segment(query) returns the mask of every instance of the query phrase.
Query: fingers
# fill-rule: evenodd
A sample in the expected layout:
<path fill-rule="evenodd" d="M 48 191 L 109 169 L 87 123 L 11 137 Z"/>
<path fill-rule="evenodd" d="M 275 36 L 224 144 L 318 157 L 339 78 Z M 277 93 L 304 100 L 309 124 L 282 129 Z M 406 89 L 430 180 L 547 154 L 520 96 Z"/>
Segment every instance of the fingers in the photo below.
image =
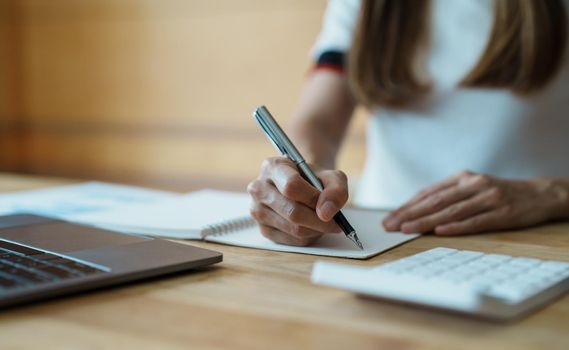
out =
<path fill-rule="evenodd" d="M 320 219 L 324 221 L 331 221 L 333 217 L 346 203 L 348 199 L 348 188 L 347 177 L 343 172 L 336 170 L 327 170 L 318 172 L 318 176 L 322 182 L 325 191 L 320 192 L 306 180 L 301 176 L 294 163 L 286 158 L 282 157 L 268 158 L 264 163 L 261 171 L 262 177 L 272 182 L 283 196 L 292 201 L 298 202 L 315 209 Z"/>
<path fill-rule="evenodd" d="M 347 177 L 343 172 L 335 170 L 327 170 L 319 173 L 319 176 L 324 188 L 318 199 L 317 208 L 316 206 L 318 217 L 322 220 L 327 222 L 333 219 L 334 215 L 345 205 L 348 199 L 348 188 Z"/>
<path fill-rule="evenodd" d="M 412 222 L 418 218 L 422 218 L 431 214 L 438 213 L 442 210 L 448 210 L 450 206 L 475 194 L 476 190 L 470 187 L 462 188 L 451 187 L 428 196 L 414 205 L 410 206 L 405 210 L 399 211 L 385 221 L 386 228 L 392 230 L 403 230 L 402 225 Z M 422 231 L 412 231 L 415 232 L 424 232 Z"/>
<path fill-rule="evenodd" d="M 248 191 L 253 199 L 251 214 L 259 224 L 263 235 L 272 240 L 279 243 L 297 245 L 306 245 L 313 242 L 325 233 L 341 233 L 340 227 L 332 220 L 334 216 L 346 202 L 348 198 L 347 177 L 343 172 L 331 170 L 321 171 L 317 173 L 324 187 L 323 193 L 319 191 L 300 175 L 295 164 L 283 156 L 266 159 L 262 166 L 260 176 L 249 184 Z"/>
<path fill-rule="evenodd" d="M 442 182 L 427 189 L 410 201 L 386 217 L 383 224 L 387 231 L 392 231 L 403 230 L 402 224 L 413 222 L 420 218 L 424 218 L 430 215 L 446 210 L 445 217 L 449 215 L 460 215 L 456 212 L 461 207 L 451 207 L 456 203 L 464 201 L 484 191 L 488 182 L 480 180 L 481 177 L 468 172 L 462 172 Z M 416 225 L 406 225 L 408 231 L 410 226 L 417 229 Z M 425 222 L 418 226 L 423 227 L 425 223 Z M 412 231 L 415 232 L 427 232 L 425 231 Z"/>
<path fill-rule="evenodd" d="M 499 230 L 505 228 L 504 224 L 505 220 L 510 214 L 510 207 L 503 207 L 498 210 L 483 213 L 458 222 L 454 222 L 436 227 L 435 234 L 443 236 L 461 235 L 477 233 L 492 230 Z"/>
<path fill-rule="evenodd" d="M 416 204 L 422 201 L 426 198 L 438 192 L 456 185 L 460 180 L 473 174 L 468 171 L 462 171 L 438 183 L 433 185 L 422 191 L 421 191 L 401 207 L 390 214 L 390 216 L 398 214 L 406 210 Z"/>
<path fill-rule="evenodd" d="M 290 235 L 276 229 L 272 227 L 264 225 L 260 225 L 260 230 L 263 236 L 267 238 L 276 243 L 288 245 L 299 246 L 307 246 L 313 243 L 321 237 L 321 235 L 316 236 L 312 237 L 305 237 L 301 238 Z"/>
<path fill-rule="evenodd" d="M 434 231 L 437 227 L 453 222 L 456 222 L 490 210 L 492 209 L 494 204 L 492 191 L 485 191 L 466 200 L 455 203 L 429 215 L 402 223 L 401 227 L 401 231 L 405 233 L 420 232 L 418 233 L 430 232 Z"/>
<path fill-rule="evenodd" d="M 334 221 L 326 222 L 319 219 L 314 210 L 301 203 L 290 201 L 278 192 L 276 188 L 265 182 L 261 182 L 256 186 L 260 186 L 257 190 L 262 191 L 264 194 L 254 206 L 263 206 L 253 208 L 258 211 L 263 210 L 265 207 L 273 212 L 283 220 L 288 222 L 290 226 L 276 225 L 274 221 L 257 221 L 262 222 L 277 228 L 281 228 L 283 232 L 287 232 L 294 235 L 298 226 L 322 233 L 336 233 L 341 231 Z M 273 218 L 273 216 L 267 218 Z"/>
<path fill-rule="evenodd" d="M 267 206 L 258 203 L 251 208 L 251 215 L 261 224 L 259 225 L 270 227 L 272 231 L 276 230 L 288 236 L 298 244 L 302 242 L 309 242 L 313 239 L 320 237 L 323 233 L 292 223 L 284 218 Z"/>
<path fill-rule="evenodd" d="M 252 210 L 253 217 L 260 223 L 274 227 L 292 235 L 298 235 L 303 228 L 321 233 L 335 233 L 340 232 L 340 228 L 333 222 L 325 222 L 319 219 L 314 210 L 301 203 L 292 201 L 283 196 L 274 186 L 264 181 L 258 181 L 251 184 L 249 188 L 249 192 L 256 197 Z M 273 213 L 267 213 L 268 209 Z"/>
<path fill-rule="evenodd" d="M 283 157 L 273 157 L 264 161 L 261 171 L 261 177 L 273 183 L 281 194 L 290 200 L 302 203 L 312 208 L 316 207 L 320 193 L 317 189 L 305 180 L 300 174 L 294 163 L 288 159 Z"/>

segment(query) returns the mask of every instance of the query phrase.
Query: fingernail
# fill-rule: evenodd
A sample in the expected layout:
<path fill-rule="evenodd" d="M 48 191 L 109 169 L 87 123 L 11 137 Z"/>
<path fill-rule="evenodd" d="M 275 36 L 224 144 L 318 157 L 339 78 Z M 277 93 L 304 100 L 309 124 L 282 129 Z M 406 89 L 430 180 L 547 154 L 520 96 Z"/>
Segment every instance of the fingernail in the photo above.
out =
<path fill-rule="evenodd" d="M 394 232 L 394 230 L 389 227 L 385 222 L 385 220 L 382 224 L 385 231 L 389 233 L 392 232 Z"/>
<path fill-rule="evenodd" d="M 396 219 L 392 218 L 386 218 L 383 222 L 384 226 L 387 230 L 394 231 L 398 229 L 399 225 L 398 221 Z"/>
<path fill-rule="evenodd" d="M 324 220 L 327 221 L 331 220 L 338 210 L 337 206 L 332 202 L 330 201 L 326 201 L 320 208 L 319 212 L 319 216 Z"/>
<path fill-rule="evenodd" d="M 417 224 L 416 224 L 412 222 L 408 223 L 403 223 L 401 226 L 401 231 L 405 233 L 412 233 L 417 231 L 418 229 L 418 228 Z"/>
<path fill-rule="evenodd" d="M 449 226 L 443 225 L 441 226 L 437 226 L 434 231 L 436 235 L 444 235 L 448 234 L 449 230 Z"/>

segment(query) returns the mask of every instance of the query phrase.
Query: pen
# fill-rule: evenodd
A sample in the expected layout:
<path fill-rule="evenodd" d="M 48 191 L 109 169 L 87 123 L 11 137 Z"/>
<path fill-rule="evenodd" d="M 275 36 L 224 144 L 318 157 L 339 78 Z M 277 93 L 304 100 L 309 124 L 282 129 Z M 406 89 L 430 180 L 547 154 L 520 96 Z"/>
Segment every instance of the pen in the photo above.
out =
<path fill-rule="evenodd" d="M 265 106 L 260 106 L 254 111 L 253 116 L 273 145 L 285 156 L 294 162 L 300 172 L 307 181 L 321 192 L 325 189 L 316 175 L 308 165 L 305 160 Z M 334 221 L 338 224 L 348 239 L 349 239 L 362 250 L 364 249 L 362 244 L 359 239 L 355 230 L 350 224 L 340 210 L 334 217 Z"/>

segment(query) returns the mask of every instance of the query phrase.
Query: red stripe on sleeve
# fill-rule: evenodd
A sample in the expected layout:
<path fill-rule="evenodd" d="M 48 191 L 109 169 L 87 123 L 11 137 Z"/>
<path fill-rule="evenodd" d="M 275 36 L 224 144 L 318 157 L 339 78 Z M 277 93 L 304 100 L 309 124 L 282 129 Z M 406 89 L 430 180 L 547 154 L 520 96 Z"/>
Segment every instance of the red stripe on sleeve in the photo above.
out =
<path fill-rule="evenodd" d="M 326 63 L 319 63 L 315 64 L 310 72 L 310 73 L 315 72 L 321 70 L 326 70 L 335 72 L 340 74 L 344 74 L 345 70 L 343 66 L 341 65 Z"/>

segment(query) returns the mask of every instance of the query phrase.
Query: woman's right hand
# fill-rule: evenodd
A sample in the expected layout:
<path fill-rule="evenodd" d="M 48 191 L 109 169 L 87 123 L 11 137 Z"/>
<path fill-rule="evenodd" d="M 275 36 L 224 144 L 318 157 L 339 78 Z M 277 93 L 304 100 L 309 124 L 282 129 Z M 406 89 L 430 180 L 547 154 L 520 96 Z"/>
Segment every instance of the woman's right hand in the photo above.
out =
<path fill-rule="evenodd" d="M 342 232 L 333 219 L 334 215 L 344 206 L 348 199 L 348 192 L 347 177 L 343 172 L 336 170 L 323 170 L 311 165 L 324 187 L 324 191 L 320 192 L 301 176 L 294 163 L 285 157 L 273 157 L 266 159 L 263 163 L 259 176 L 249 184 L 247 189 L 253 200 L 251 211 L 252 217 L 259 223 L 261 232 L 267 238 L 277 243 L 299 246 L 306 246 L 312 244 L 324 234 Z"/>

